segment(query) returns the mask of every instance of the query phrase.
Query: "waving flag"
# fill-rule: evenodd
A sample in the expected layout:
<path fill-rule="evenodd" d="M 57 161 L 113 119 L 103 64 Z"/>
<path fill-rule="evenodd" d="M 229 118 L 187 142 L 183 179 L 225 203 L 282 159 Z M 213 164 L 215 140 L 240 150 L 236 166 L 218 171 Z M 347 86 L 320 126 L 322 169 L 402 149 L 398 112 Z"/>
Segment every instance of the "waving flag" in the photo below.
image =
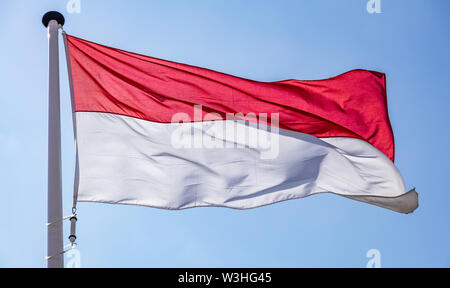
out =
<path fill-rule="evenodd" d="M 169 209 L 180 209 L 203 206 L 218 206 L 242 209 L 252 208 L 320 193 L 333 193 L 407 214 L 417 208 L 417 194 L 414 190 L 406 192 L 401 175 L 394 165 L 394 140 L 387 109 L 385 77 L 384 73 L 362 70 L 354 70 L 330 79 L 314 81 L 289 80 L 276 82 L 257 82 L 201 68 L 141 55 L 105 46 L 67 35 L 78 155 L 76 192 L 78 201 L 86 201 L 140 205 Z"/>

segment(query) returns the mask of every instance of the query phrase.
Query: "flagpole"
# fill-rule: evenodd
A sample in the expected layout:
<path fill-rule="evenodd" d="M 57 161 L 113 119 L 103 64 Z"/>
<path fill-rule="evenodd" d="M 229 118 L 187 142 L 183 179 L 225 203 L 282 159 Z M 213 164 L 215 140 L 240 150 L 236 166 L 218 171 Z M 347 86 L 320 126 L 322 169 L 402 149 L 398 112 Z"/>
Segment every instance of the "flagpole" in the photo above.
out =
<path fill-rule="evenodd" d="M 58 12 L 52 11 L 46 13 L 43 17 L 42 22 L 48 30 L 49 48 L 49 101 L 48 136 L 48 211 L 47 219 L 48 221 L 47 240 L 47 268 L 63 268 L 64 264 L 62 252 L 63 248 L 62 206 L 62 187 L 61 164 L 61 138 L 60 115 L 60 97 L 59 68 L 58 33 L 60 25 L 63 26 L 65 21 L 63 15 Z"/>

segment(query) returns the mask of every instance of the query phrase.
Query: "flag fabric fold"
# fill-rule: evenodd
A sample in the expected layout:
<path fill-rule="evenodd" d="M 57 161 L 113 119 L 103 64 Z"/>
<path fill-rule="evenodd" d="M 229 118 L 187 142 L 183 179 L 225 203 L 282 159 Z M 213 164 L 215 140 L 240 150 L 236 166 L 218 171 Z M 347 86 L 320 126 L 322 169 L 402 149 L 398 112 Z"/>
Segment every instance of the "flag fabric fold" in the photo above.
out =
<path fill-rule="evenodd" d="M 320 193 L 333 193 L 407 214 L 417 208 L 417 195 L 415 191 L 406 192 L 402 178 L 394 163 L 394 140 L 387 109 L 385 74 L 373 71 L 354 70 L 330 79 L 310 81 L 289 80 L 274 82 L 258 82 L 192 66 L 141 55 L 105 46 L 67 35 L 67 47 L 72 88 L 78 156 L 77 195 L 79 201 L 86 201 L 140 205 L 169 209 L 180 209 L 203 206 L 217 206 L 241 209 L 252 208 Z"/>

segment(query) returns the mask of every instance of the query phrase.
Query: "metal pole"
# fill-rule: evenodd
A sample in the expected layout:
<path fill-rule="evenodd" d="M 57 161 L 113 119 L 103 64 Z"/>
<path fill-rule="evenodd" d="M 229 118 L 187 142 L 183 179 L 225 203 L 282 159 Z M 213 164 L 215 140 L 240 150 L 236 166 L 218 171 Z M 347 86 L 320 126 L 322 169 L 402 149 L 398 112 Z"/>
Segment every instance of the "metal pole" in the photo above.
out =
<path fill-rule="evenodd" d="M 64 25 L 64 17 L 58 12 L 53 11 L 45 14 L 42 20 L 43 24 L 48 29 L 49 49 L 49 102 L 48 137 L 48 211 L 47 252 L 47 264 L 48 268 L 63 268 L 64 266 L 62 253 L 63 249 L 62 204 L 62 187 L 61 164 L 61 139 L 60 116 L 60 96 L 59 73 L 58 35 L 59 25 Z"/>

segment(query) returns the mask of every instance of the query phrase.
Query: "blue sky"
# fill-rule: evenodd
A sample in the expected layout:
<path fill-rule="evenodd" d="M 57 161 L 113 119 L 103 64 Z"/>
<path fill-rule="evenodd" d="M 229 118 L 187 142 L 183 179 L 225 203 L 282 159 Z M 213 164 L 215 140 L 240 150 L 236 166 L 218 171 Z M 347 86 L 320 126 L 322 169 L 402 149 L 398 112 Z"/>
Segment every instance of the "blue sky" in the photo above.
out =
<path fill-rule="evenodd" d="M 47 10 L 58 10 L 66 16 L 66 32 L 92 41 L 156 57 L 205 67 L 243 77 L 264 81 L 326 78 L 357 68 L 377 70 L 387 74 L 388 102 L 396 143 L 396 165 L 402 173 L 407 188 L 418 187 L 420 207 L 412 215 L 404 215 L 332 195 L 319 195 L 251 210 L 241 211 L 223 208 L 200 208 L 181 211 L 169 211 L 140 207 L 87 203 L 79 204 L 78 241 L 82 267 L 366 267 L 366 252 L 372 248 L 380 250 L 382 267 L 450 267 L 450 189 L 448 183 L 450 164 L 449 141 L 450 69 L 450 2 L 446 0 L 381 0 L 382 14 L 368 14 L 365 0 L 220 1 L 216 0 L 157 1 L 81 0 L 81 13 L 68 14 L 65 0 L 6 0 L 0 4 L 1 61 L 0 172 L 0 267 L 44 267 L 46 253 L 47 111 L 47 37 L 40 19 Z M 73 179 L 74 151 L 70 102 L 65 57 L 61 46 L 61 80 L 64 214 L 70 214 Z M 68 235 L 68 223 L 65 223 L 65 240 Z"/>

